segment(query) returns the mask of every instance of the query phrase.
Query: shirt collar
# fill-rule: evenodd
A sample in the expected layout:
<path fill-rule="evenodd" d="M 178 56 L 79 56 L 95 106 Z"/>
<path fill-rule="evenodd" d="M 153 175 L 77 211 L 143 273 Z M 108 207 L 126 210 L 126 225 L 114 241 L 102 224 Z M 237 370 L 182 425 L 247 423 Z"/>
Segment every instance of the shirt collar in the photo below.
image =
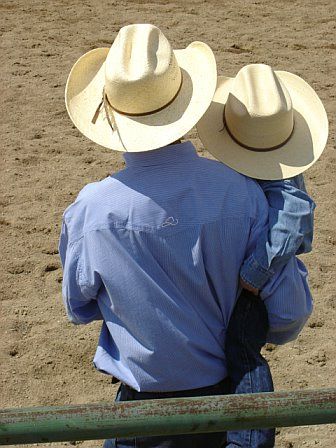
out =
<path fill-rule="evenodd" d="M 174 164 L 183 161 L 189 160 L 193 158 L 198 157 L 196 150 L 192 143 L 190 141 L 186 142 L 170 145 L 154 150 L 142 152 L 130 152 L 123 154 L 127 167 L 133 167 L 142 166 L 142 167 L 159 165 L 166 164 Z"/>

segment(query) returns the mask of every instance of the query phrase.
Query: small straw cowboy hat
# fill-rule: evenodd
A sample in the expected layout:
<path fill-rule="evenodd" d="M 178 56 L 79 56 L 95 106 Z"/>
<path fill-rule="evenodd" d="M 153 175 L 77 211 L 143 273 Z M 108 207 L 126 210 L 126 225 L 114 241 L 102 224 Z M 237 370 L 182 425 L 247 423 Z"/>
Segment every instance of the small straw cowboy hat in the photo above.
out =
<path fill-rule="evenodd" d="M 164 146 L 177 140 L 195 126 L 210 104 L 216 87 L 217 75 L 215 58 L 210 48 L 203 42 L 193 42 L 185 49 L 173 50 L 169 42 L 159 28 L 149 24 L 135 24 L 121 28 L 111 48 L 98 48 L 84 54 L 74 65 L 67 80 L 65 99 L 68 113 L 75 126 L 87 137 L 98 144 L 114 150 L 134 152 L 151 150 Z"/>
<path fill-rule="evenodd" d="M 301 78 L 291 73 L 283 71 L 274 71 L 270 66 L 262 64 L 251 64 L 242 68 L 234 78 L 218 77 L 217 88 L 211 105 L 197 125 L 198 134 L 205 148 L 219 160 L 235 170 L 252 178 L 273 180 L 292 177 L 301 173 L 317 161 L 326 145 L 328 134 L 328 119 L 322 103 L 315 91 Z"/>

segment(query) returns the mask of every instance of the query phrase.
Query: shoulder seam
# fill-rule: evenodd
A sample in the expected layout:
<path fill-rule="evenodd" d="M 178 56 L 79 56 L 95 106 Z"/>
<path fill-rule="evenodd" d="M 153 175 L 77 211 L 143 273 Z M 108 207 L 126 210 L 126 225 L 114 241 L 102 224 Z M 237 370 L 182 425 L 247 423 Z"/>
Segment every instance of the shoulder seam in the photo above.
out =
<path fill-rule="evenodd" d="M 69 241 L 69 246 L 71 246 L 83 239 L 87 234 L 100 231 L 112 229 L 121 230 L 126 230 L 136 232 L 143 232 L 152 233 L 161 229 L 160 225 L 159 227 L 144 226 L 138 226 L 134 225 L 130 226 L 125 225 L 124 223 L 115 222 L 108 225 L 100 226 L 90 229 L 88 229 L 76 239 Z M 180 225 L 178 230 L 177 228 L 174 234 L 179 233 L 184 230 L 197 225 L 203 225 L 217 223 L 222 222 L 228 220 L 241 220 L 242 218 L 249 219 L 249 220 L 254 218 L 247 215 L 245 216 L 227 216 L 221 219 L 199 222 L 195 222 L 192 224 L 184 224 Z M 168 237 L 173 234 L 167 234 L 164 236 Z"/>

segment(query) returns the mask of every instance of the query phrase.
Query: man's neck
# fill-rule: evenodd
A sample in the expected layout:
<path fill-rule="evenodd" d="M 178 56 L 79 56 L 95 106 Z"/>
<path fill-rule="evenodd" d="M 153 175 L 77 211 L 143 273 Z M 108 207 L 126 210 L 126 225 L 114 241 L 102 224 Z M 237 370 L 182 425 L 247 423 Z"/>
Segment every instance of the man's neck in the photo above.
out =
<path fill-rule="evenodd" d="M 179 144 L 183 142 L 181 141 L 183 140 L 179 139 L 169 144 L 168 146 L 173 145 Z"/>

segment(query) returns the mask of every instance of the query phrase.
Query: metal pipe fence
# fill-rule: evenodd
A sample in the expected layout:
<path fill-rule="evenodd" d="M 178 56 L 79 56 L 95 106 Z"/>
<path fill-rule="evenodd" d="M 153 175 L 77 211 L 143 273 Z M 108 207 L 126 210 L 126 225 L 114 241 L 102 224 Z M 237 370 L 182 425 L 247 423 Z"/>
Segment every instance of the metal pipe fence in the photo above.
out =
<path fill-rule="evenodd" d="M 176 434 L 203 433 L 242 429 L 310 425 L 336 423 L 336 388 L 332 389 L 306 390 L 254 394 L 234 395 L 135 401 L 99 404 L 75 405 L 59 407 L 38 407 L 15 409 L 0 410 L 0 445 L 105 439 L 105 438 Z"/>

